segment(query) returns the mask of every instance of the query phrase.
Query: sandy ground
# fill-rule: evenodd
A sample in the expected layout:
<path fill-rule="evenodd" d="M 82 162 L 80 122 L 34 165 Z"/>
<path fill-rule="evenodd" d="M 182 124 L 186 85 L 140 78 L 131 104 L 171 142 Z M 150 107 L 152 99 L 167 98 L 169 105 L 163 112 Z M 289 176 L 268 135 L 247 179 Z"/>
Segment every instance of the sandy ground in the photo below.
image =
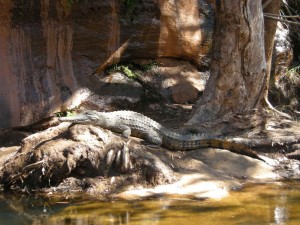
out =
<path fill-rule="evenodd" d="M 221 198 L 227 196 L 232 189 L 237 189 L 241 188 L 243 183 L 248 182 L 266 182 L 273 181 L 281 177 L 273 171 L 273 167 L 259 160 L 245 156 L 236 154 L 226 150 L 206 148 L 187 152 L 165 152 L 162 157 L 170 159 L 172 167 L 176 173 L 179 179 L 175 183 L 163 185 L 159 185 L 153 188 L 146 188 L 127 190 L 116 195 L 115 197 L 127 199 L 138 199 L 142 197 L 164 196 L 196 198 Z"/>

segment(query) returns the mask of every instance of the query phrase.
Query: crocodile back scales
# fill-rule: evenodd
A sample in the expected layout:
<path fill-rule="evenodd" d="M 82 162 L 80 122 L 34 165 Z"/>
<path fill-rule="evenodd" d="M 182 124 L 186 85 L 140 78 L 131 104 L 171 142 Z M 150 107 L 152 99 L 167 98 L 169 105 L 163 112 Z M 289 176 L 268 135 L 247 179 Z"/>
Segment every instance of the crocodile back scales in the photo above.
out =
<path fill-rule="evenodd" d="M 131 135 L 137 137 L 142 138 L 154 144 L 153 137 L 157 137 L 161 140 L 160 144 L 165 147 L 172 150 L 180 150 L 182 151 L 208 147 L 227 149 L 233 152 L 240 153 L 255 158 L 259 158 L 257 154 L 251 149 L 248 146 L 230 141 L 220 138 L 210 137 L 205 134 L 183 134 L 175 132 L 163 126 L 159 123 L 144 115 L 133 111 L 122 111 L 105 112 L 89 111 L 73 116 L 60 118 L 60 121 L 66 121 L 74 123 L 92 124 L 117 132 L 123 132 L 124 127 L 129 127 L 131 130 Z"/>
<path fill-rule="evenodd" d="M 159 123 L 144 115 L 136 112 L 130 111 L 116 111 L 112 112 L 102 113 L 111 120 L 117 121 L 118 124 L 122 124 L 127 126 L 131 128 L 132 132 L 132 136 L 142 138 L 150 141 L 148 136 L 152 134 L 159 134 L 162 140 L 162 146 L 172 150 L 180 150 L 182 151 L 208 147 L 227 149 L 231 150 L 233 152 L 239 153 L 243 152 L 243 154 L 247 155 L 254 158 L 258 158 L 256 153 L 245 145 L 211 137 L 208 137 L 204 134 L 183 134 L 175 132 L 163 126 Z M 113 131 L 114 131 L 114 127 L 107 127 Z"/>

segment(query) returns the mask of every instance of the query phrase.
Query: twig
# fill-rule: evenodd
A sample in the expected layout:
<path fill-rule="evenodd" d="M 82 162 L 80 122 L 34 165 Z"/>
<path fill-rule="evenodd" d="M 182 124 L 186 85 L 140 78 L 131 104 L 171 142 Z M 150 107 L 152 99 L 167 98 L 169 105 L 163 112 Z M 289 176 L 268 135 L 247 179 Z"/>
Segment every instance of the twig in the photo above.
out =
<path fill-rule="evenodd" d="M 44 159 L 37 162 L 27 165 L 22 169 L 25 170 L 34 166 L 38 165 L 42 163 L 44 163 L 45 160 Z"/>
<path fill-rule="evenodd" d="M 274 17 L 289 18 L 299 18 L 300 20 L 300 15 L 278 15 L 269 13 L 265 13 L 263 14 L 269 16 Z"/>
<path fill-rule="evenodd" d="M 276 20 L 281 22 L 288 23 L 292 25 L 300 26 L 300 22 L 296 22 L 283 19 L 279 19 L 281 18 L 265 15 L 263 16 L 269 19 Z"/>
<path fill-rule="evenodd" d="M 262 7 L 264 10 L 272 1 L 273 0 L 269 0 L 265 2 Z"/>

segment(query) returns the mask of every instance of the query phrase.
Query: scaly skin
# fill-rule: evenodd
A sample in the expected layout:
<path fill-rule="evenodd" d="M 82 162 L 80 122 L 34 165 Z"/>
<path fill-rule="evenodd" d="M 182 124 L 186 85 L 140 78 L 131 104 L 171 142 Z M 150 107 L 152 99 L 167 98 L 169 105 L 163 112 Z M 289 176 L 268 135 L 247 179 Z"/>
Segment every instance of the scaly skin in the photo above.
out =
<path fill-rule="evenodd" d="M 123 136 L 128 138 L 130 135 L 144 139 L 153 144 L 165 147 L 172 150 L 179 150 L 183 151 L 187 150 L 191 150 L 199 148 L 210 147 L 226 149 L 234 152 L 243 154 L 251 157 L 260 159 L 260 157 L 252 150 L 246 146 L 221 139 L 208 138 L 201 134 L 182 134 L 174 132 L 155 121 L 139 113 L 131 111 L 97 112 L 99 111 L 85 111 L 85 112 L 72 116 L 58 118 L 62 122 L 70 122 L 78 124 L 89 124 L 99 126 L 106 129 L 123 134 Z"/>

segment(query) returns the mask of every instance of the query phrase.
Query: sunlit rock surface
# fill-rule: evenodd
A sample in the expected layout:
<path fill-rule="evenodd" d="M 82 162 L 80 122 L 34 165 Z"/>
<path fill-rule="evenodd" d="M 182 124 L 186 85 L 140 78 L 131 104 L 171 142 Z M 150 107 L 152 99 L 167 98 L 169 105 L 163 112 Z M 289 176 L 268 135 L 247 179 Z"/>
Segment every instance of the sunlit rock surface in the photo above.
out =
<path fill-rule="evenodd" d="M 163 57 L 182 58 L 192 62 L 199 67 L 206 67 L 209 62 L 209 55 L 211 47 L 211 39 L 213 27 L 213 8 L 208 0 L 181 0 L 177 1 L 161 0 L 157 1 L 147 0 L 129 9 L 121 5 L 121 1 L 113 0 L 99 1 L 95 0 L 74 2 L 71 6 L 67 0 L 54 1 L 44 0 L 30 0 L 26 1 L 8 0 L 0 0 L 1 11 L 0 16 L 0 74 L 1 78 L 0 89 L 0 128 L 29 124 L 60 110 L 63 103 L 66 107 L 74 107 L 86 98 L 89 91 L 93 92 L 94 85 L 90 78 L 92 73 L 100 72 L 109 65 L 122 61 L 144 58 L 154 58 Z"/>
<path fill-rule="evenodd" d="M 300 86 L 299 65 L 298 68 L 296 63 L 292 61 L 297 59 L 293 53 L 293 46 L 297 43 L 293 43 L 291 38 L 295 35 L 291 34 L 291 30 L 281 23 L 278 23 L 274 42 L 273 71 L 271 78 L 270 85 L 269 98 L 272 104 L 276 106 L 278 109 L 289 113 L 295 117 L 300 117 L 300 95 L 299 97 Z"/>

